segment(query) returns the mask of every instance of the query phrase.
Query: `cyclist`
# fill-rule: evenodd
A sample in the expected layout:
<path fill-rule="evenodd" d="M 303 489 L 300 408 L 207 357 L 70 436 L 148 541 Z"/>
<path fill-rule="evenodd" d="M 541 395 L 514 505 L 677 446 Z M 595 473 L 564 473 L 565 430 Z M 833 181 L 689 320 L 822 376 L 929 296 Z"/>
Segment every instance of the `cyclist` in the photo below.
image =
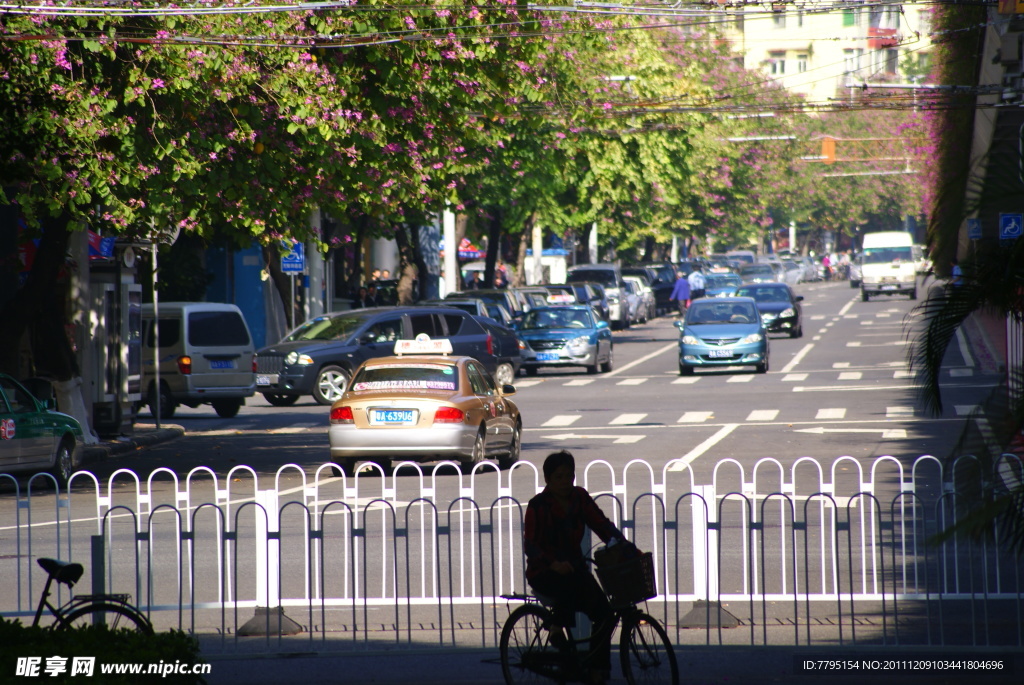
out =
<path fill-rule="evenodd" d="M 601 685 L 610 675 L 610 621 L 614 621 L 613 611 L 605 594 L 585 563 L 581 543 L 586 526 L 607 544 L 614 539 L 628 546 L 627 550 L 634 551 L 634 547 L 604 514 L 587 491 L 575 485 L 575 463 L 573 455 L 565 450 L 548 455 L 544 463 L 545 489 L 530 501 L 525 515 L 524 547 L 527 558 L 526 576 L 529 583 L 537 594 L 551 598 L 557 622 L 563 626 L 572 626 L 576 610 L 585 613 L 593 623 L 592 635 L 603 636 L 596 644 L 590 644 L 595 666 L 589 674 L 589 683 Z"/>

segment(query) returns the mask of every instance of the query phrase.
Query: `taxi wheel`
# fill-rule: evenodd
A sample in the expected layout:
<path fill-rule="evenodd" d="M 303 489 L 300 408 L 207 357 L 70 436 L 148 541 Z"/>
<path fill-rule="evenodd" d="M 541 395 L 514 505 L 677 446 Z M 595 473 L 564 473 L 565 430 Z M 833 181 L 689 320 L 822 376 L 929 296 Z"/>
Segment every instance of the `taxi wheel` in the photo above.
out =
<path fill-rule="evenodd" d="M 57 481 L 60 487 L 65 487 L 74 470 L 74 462 L 71 450 L 66 442 L 62 442 L 58 448 L 54 456 L 54 464 L 49 471 Z"/>
<path fill-rule="evenodd" d="M 297 395 L 290 395 L 270 393 L 263 393 L 263 396 L 271 405 L 279 407 L 294 405 L 300 397 Z"/>
<path fill-rule="evenodd" d="M 523 429 L 518 423 L 512 434 L 512 441 L 508 448 L 508 454 L 498 458 L 498 468 L 507 469 L 517 462 L 523 450 Z"/>
<path fill-rule="evenodd" d="M 768 372 L 769 368 L 769 360 L 766 355 L 763 363 L 756 365 L 755 369 L 757 374 L 764 374 Z"/>
<path fill-rule="evenodd" d="M 509 384 L 514 384 L 514 379 L 515 375 L 513 366 L 509 363 L 500 363 L 497 368 L 494 375 L 495 384 L 500 388 L 501 386 Z"/>
<path fill-rule="evenodd" d="M 790 336 L 792 338 L 799 338 L 803 336 L 802 324 L 798 324 L 796 328 L 791 331 Z"/>
<path fill-rule="evenodd" d="M 694 375 L 694 371 L 695 371 L 694 367 L 686 365 L 679 363 L 679 376 L 689 376 Z"/>
<path fill-rule="evenodd" d="M 485 432 L 485 428 L 482 424 L 480 429 L 476 436 L 470 457 L 463 459 L 461 463 L 465 471 L 469 471 L 473 466 L 484 461 L 486 455 Z"/>
<path fill-rule="evenodd" d="M 608 357 L 605 363 L 601 364 L 601 371 L 605 373 L 612 372 L 614 364 L 613 353 L 613 349 L 609 348 Z"/>
<path fill-rule="evenodd" d="M 312 393 L 315 401 L 321 405 L 331 405 L 335 400 L 339 399 L 348 387 L 349 373 L 339 366 L 329 365 L 320 370 L 317 376 Z"/>

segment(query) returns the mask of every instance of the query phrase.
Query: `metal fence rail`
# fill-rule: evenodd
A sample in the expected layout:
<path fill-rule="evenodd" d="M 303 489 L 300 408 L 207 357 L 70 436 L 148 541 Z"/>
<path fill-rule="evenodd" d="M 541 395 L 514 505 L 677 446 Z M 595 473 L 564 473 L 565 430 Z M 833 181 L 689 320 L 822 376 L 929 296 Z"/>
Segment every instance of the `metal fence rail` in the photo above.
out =
<path fill-rule="evenodd" d="M 450 487 L 438 474 L 402 463 L 393 478 L 374 473 L 334 479 L 328 464 L 309 476 L 298 466 L 286 465 L 266 485 L 250 467 L 236 467 L 222 479 L 210 469 L 195 469 L 182 480 L 168 469 L 157 469 L 144 480 L 131 471 L 119 471 L 102 484 L 89 472 L 73 476 L 70 492 L 59 492 L 48 476 L 35 476 L 24 488 L 10 476 L 16 506 L 3 508 L 0 573 L 11 580 L 0 593 L 4 615 L 30 616 L 43 579 L 34 559 L 47 555 L 84 563 L 95 591 L 128 592 L 159 627 L 176 627 L 204 635 L 205 649 L 244 650 L 255 643 L 283 650 L 353 649 L 380 644 L 493 646 L 509 608 L 501 594 L 526 591 L 521 538 L 526 502 L 542 487 L 536 467 L 523 461 L 504 473 L 485 463 Z M 671 462 L 659 471 L 643 460 L 633 460 L 618 474 L 607 462 L 588 463 L 581 478 L 606 512 L 635 543 L 654 554 L 659 595 L 648 604 L 679 644 L 953 644 L 1024 645 L 1024 589 L 1020 562 L 990 542 L 955 537 L 939 543 L 932 538 L 961 517 L 965 495 L 981 465 L 965 456 L 946 473 L 940 460 L 924 455 L 908 466 L 893 457 L 881 457 L 866 465 L 846 456 L 826 465 L 805 457 L 787 464 L 763 458 L 748 469 L 733 459 L 718 462 L 707 485 L 696 484 L 694 471 Z M 995 466 L 1001 478 L 1021 478 L 1022 464 L 1016 455 L 1004 455 Z M 305 629 L 296 638 L 282 635 L 276 607 Z M 298 474 L 301 486 L 283 490 L 282 477 Z"/>

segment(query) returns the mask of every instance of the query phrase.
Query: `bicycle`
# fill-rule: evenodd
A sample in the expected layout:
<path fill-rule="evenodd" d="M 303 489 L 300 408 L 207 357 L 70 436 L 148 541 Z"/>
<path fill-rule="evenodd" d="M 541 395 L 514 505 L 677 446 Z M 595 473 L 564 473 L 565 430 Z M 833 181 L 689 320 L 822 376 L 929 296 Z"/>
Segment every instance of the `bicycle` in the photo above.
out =
<path fill-rule="evenodd" d="M 101 624 L 113 629 L 123 628 L 151 635 L 155 632 L 149 619 L 130 603 L 130 594 L 105 594 L 75 595 L 64 605 L 57 607 L 48 601 L 51 586 L 54 581 L 67 585 L 70 590 L 84 573 L 83 565 L 46 558 L 38 558 L 37 562 L 48 574 L 32 624 L 35 628 L 39 623 L 45 608 L 56 618 L 50 630 L 65 630 L 84 625 Z"/>
<path fill-rule="evenodd" d="M 583 643 L 599 644 L 598 640 L 605 640 L 621 625 L 619 644 L 620 667 L 627 682 L 631 685 L 643 683 L 661 683 L 679 685 L 678 667 L 672 646 L 665 629 L 657 620 L 638 607 L 638 603 L 656 595 L 653 589 L 653 565 L 649 554 L 642 555 L 645 573 L 650 576 L 644 598 L 629 592 L 635 591 L 635 585 L 622 593 L 618 588 L 612 589 L 598 566 L 598 575 L 612 603 L 613 617 L 605 631 L 587 638 L 574 638 L 570 629 L 557 621 L 548 598 L 516 593 L 501 596 L 505 599 L 526 602 L 511 613 L 503 626 L 499 644 L 501 665 L 505 682 L 510 685 L 547 679 L 562 683 L 583 680 L 592 667 L 592 661 L 595 655 L 592 649 L 580 650 Z"/>

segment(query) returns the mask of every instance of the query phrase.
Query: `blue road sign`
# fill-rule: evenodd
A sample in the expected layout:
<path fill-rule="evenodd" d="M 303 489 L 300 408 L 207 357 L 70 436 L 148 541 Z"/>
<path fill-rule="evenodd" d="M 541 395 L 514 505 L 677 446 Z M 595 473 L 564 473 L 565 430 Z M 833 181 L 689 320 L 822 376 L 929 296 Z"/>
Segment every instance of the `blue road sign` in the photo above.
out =
<path fill-rule="evenodd" d="M 982 228 L 980 219 L 976 218 L 967 218 L 968 236 L 969 240 L 980 240 L 982 237 Z"/>
<path fill-rule="evenodd" d="M 1022 235 L 1022 230 L 1024 230 L 1024 214 L 1018 213 L 1001 213 L 999 216 L 999 240 L 1010 240 L 1018 238 Z"/>
<path fill-rule="evenodd" d="M 281 262 L 282 271 L 285 273 L 302 273 L 305 269 L 305 260 L 303 246 L 301 242 L 291 244 L 291 251 L 282 257 Z"/>

